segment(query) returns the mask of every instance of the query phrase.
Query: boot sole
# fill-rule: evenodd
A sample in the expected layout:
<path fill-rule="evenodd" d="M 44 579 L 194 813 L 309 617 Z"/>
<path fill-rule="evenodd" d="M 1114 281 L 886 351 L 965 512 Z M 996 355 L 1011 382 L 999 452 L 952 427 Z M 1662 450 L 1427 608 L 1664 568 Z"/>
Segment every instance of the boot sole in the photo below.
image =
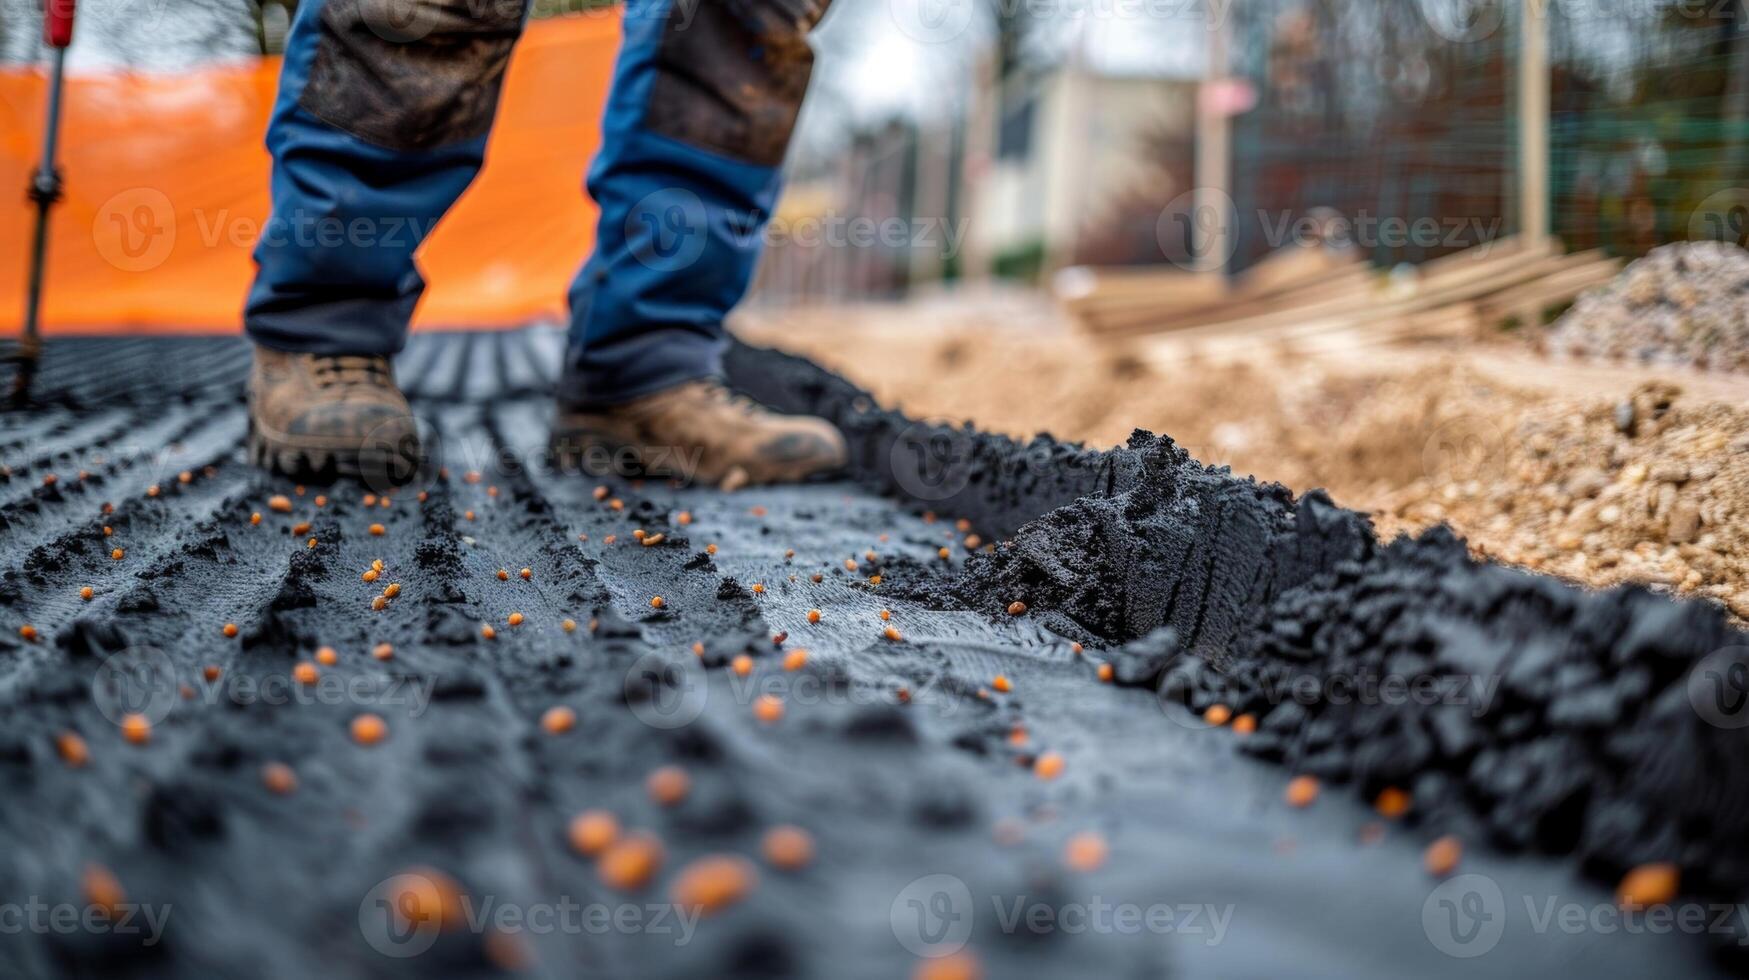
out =
<path fill-rule="evenodd" d="M 384 488 L 406 485 L 418 476 L 420 463 L 397 453 L 365 452 L 354 449 L 328 449 L 277 444 L 261 436 L 251 419 L 246 442 L 249 459 L 257 466 L 280 475 L 312 483 L 330 483 L 343 479 L 361 480 Z M 395 478 L 392 474 L 407 474 L 406 478 Z"/>

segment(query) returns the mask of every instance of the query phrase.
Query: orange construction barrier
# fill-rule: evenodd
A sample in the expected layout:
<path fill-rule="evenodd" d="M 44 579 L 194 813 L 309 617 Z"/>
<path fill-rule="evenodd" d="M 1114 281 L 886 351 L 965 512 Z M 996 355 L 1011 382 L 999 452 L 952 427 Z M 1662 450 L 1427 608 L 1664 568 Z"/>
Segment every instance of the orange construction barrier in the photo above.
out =
<path fill-rule="evenodd" d="M 44 334 L 235 332 L 253 269 L 250 252 L 268 213 L 269 159 L 262 144 L 277 85 L 279 60 L 275 58 L 172 74 L 106 74 L 69 77 L 61 158 L 68 194 L 53 214 L 44 309 Z M 593 240 L 596 209 L 581 190 L 584 172 L 599 143 L 601 116 L 619 36 L 617 13 L 595 13 L 533 22 L 515 53 L 483 173 L 420 250 L 419 261 L 429 285 L 415 316 L 415 325 L 450 327 L 512 326 L 565 315 L 565 289 Z M 40 151 L 46 79 L 36 70 L 0 71 L 0 333 L 21 330 L 31 211 L 24 192 Z"/>

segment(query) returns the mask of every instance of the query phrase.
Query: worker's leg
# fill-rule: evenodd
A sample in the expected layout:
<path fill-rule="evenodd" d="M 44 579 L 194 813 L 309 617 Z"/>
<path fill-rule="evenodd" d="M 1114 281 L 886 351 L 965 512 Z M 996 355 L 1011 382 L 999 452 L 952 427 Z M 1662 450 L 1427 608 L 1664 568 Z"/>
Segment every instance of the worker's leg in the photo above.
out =
<path fill-rule="evenodd" d="M 388 356 L 402 349 L 410 315 L 424 285 L 413 261 L 417 246 L 478 173 L 511 49 L 521 31 L 526 0 L 491 0 L 461 4 L 439 0 L 303 0 L 292 27 L 267 144 L 273 158 L 272 214 L 254 253 L 259 271 L 245 310 L 246 330 L 257 345 L 249 389 L 251 454 L 257 462 L 285 473 L 358 476 L 395 483 L 411 476 L 425 455 L 408 404 L 394 382 Z"/>
<path fill-rule="evenodd" d="M 273 159 L 272 216 L 254 252 L 259 272 L 244 313 L 248 333 L 258 344 L 281 351 L 320 354 L 392 354 L 402 348 L 410 315 L 424 285 L 412 258 L 421 241 L 474 178 L 480 166 L 506 66 L 523 23 L 525 0 L 498 0 L 456 5 L 434 0 L 305 0 L 299 5 L 287 46 L 279 93 L 267 140 Z"/>
<path fill-rule="evenodd" d="M 601 210 L 595 250 L 571 288 L 572 327 L 561 401 L 593 407 L 618 404 L 719 372 L 725 315 L 744 297 L 759 257 L 762 231 L 780 190 L 780 169 L 813 65 L 805 36 L 825 12 L 826 0 L 630 0 L 600 151 L 589 173 L 588 188 Z"/>

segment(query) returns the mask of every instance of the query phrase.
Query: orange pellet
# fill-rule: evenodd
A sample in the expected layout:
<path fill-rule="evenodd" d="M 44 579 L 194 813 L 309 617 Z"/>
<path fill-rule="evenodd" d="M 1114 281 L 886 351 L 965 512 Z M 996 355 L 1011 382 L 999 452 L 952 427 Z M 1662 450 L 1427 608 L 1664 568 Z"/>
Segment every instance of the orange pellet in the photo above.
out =
<path fill-rule="evenodd" d="M 566 706 L 555 706 L 547 710 L 542 716 L 541 725 L 546 732 L 554 735 L 566 733 L 575 727 L 576 717 L 574 710 Z"/>
<path fill-rule="evenodd" d="M 221 668 L 215 665 L 207 665 L 203 670 L 203 677 L 208 683 L 216 682 L 222 674 Z"/>
<path fill-rule="evenodd" d="M 89 751 L 87 743 L 80 735 L 70 731 L 59 734 L 56 739 L 56 745 L 57 751 L 64 763 L 70 767 L 77 768 L 83 767 L 89 759 Z"/>
<path fill-rule="evenodd" d="M 1009 679 L 1004 675 L 996 675 L 992 682 L 992 687 L 997 691 L 1003 693 L 1009 693 L 1012 689 L 1012 685 Z"/>
<path fill-rule="evenodd" d="M 112 550 L 111 554 L 112 560 L 122 560 L 125 556 L 125 550 L 119 547 Z"/>
<path fill-rule="evenodd" d="M 1210 706 L 1204 713 L 1202 717 L 1205 722 L 1213 726 L 1218 727 L 1226 724 L 1232 718 L 1232 710 L 1224 704 L 1217 703 Z"/>
<path fill-rule="evenodd" d="M 1041 779 L 1048 780 L 1054 780 L 1061 775 L 1065 767 L 1065 761 L 1059 753 L 1053 752 L 1047 752 L 1040 755 L 1034 762 L 1033 769 L 1036 776 Z"/>
<path fill-rule="evenodd" d="M 299 683 L 307 686 L 315 684 L 319 677 L 319 671 L 314 664 L 307 662 L 301 662 L 295 665 L 293 673 L 294 677 Z"/>
<path fill-rule="evenodd" d="M 523 580 L 531 580 L 533 572 L 531 568 L 524 567 L 520 570 L 519 575 Z"/>
<path fill-rule="evenodd" d="M 604 485 L 595 488 L 593 494 L 595 501 L 602 501 L 606 500 L 610 493 L 609 488 Z"/>
<path fill-rule="evenodd" d="M 224 636 L 228 638 L 235 638 L 239 632 L 239 628 L 233 623 L 226 623 L 222 630 Z"/>
<path fill-rule="evenodd" d="M 698 859 L 681 870 L 674 881 L 671 893 L 674 903 L 678 906 L 706 914 L 718 911 L 739 901 L 755 886 L 757 875 L 751 863 L 742 857 L 731 855 L 714 855 Z"/>
<path fill-rule="evenodd" d="M 784 668 L 788 671 L 799 671 L 808 662 L 809 654 L 805 649 L 795 649 L 787 653 L 784 662 Z"/>
<path fill-rule="evenodd" d="M 648 536 L 648 532 L 640 528 L 634 530 L 632 533 L 633 538 L 641 542 Z"/>
<path fill-rule="evenodd" d="M 577 624 L 574 619 L 567 618 L 561 621 L 561 627 L 564 632 L 571 633 L 576 630 Z"/>
<path fill-rule="evenodd" d="M 106 525 L 102 527 L 102 532 L 103 536 L 108 537 L 113 536 L 113 527 Z"/>
<path fill-rule="evenodd" d="M 785 554 L 786 560 L 795 558 L 795 551 L 792 547 L 791 549 L 786 549 Z"/>
<path fill-rule="evenodd" d="M 1437 839 L 1428 846 L 1423 855 L 1424 866 L 1428 873 L 1440 877 L 1448 876 L 1457 867 L 1461 859 L 1463 850 L 1461 841 L 1454 836 L 1447 835 Z"/>
<path fill-rule="evenodd" d="M 253 525 L 259 525 L 262 521 L 262 515 L 259 511 L 251 513 L 250 523 Z"/>
<path fill-rule="evenodd" d="M 763 506 L 756 505 L 749 509 L 750 515 L 756 517 L 764 517 L 767 513 L 767 509 Z"/>
<path fill-rule="evenodd" d="M 480 633 L 483 639 L 490 640 L 496 638 L 496 630 L 489 624 L 482 624 Z"/>
<path fill-rule="evenodd" d="M 1101 682 L 1108 683 L 1113 682 L 1115 674 L 1114 666 L 1110 663 L 1102 663 L 1098 665 L 1096 672 L 1098 678 Z"/>
<path fill-rule="evenodd" d="M 1306 807 L 1316 800 L 1320 789 L 1320 784 L 1316 778 L 1308 775 L 1302 775 L 1290 780 L 1285 790 L 1285 800 L 1290 806 L 1299 807 Z"/>
<path fill-rule="evenodd" d="M 618 535 L 610 534 L 603 537 L 603 543 L 607 545 L 612 545 L 616 543 Z"/>
<path fill-rule="evenodd" d="M 713 556 L 718 553 L 718 546 L 713 543 L 706 546 L 706 553 Z"/>
<path fill-rule="evenodd" d="M 806 866 L 812 861 L 815 850 L 814 840 L 806 830 L 790 825 L 771 828 L 763 837 L 761 843 L 761 852 L 767 862 L 780 870 L 793 871 Z"/>
<path fill-rule="evenodd" d="M 476 519 L 475 511 L 469 509 L 464 512 L 464 519 L 471 522 Z"/>
<path fill-rule="evenodd" d="M 28 642 L 35 642 L 38 637 L 38 630 L 32 625 L 26 624 L 19 627 L 19 633 L 22 639 Z"/>
<path fill-rule="evenodd" d="M 693 520 L 691 513 L 687 511 L 682 511 L 677 514 L 676 521 L 679 525 L 684 526 L 690 525 Z"/>
<path fill-rule="evenodd" d="M 965 540 L 965 547 L 969 550 L 975 551 L 981 546 L 982 542 L 981 538 L 977 535 L 973 534 L 968 536 Z"/>
<path fill-rule="evenodd" d="M 912 973 L 912 980 L 982 980 L 983 974 L 980 962 L 969 952 L 962 950 L 945 956 L 923 959 L 917 964 Z"/>
<path fill-rule="evenodd" d="M 664 856 L 660 843 L 649 834 L 632 834 L 617 840 L 602 853 L 597 866 L 598 875 L 605 885 L 620 890 L 634 890 L 644 887 L 660 868 Z"/>
<path fill-rule="evenodd" d="M 379 573 L 383 572 L 385 568 L 385 562 L 381 559 L 372 559 L 371 568 Z"/>
<path fill-rule="evenodd" d="M 295 791 L 297 784 L 297 779 L 293 770 L 287 765 L 277 762 L 269 762 L 262 767 L 261 776 L 264 784 L 269 791 L 279 795 L 287 795 Z"/>
<path fill-rule="evenodd" d="M 1249 713 L 1240 715 L 1233 720 L 1232 729 L 1237 735 L 1248 735 L 1254 733 L 1257 727 L 1257 722 L 1255 716 Z"/>
<path fill-rule="evenodd" d="M 1073 642 L 1071 645 L 1071 652 L 1076 655 L 1080 655 L 1084 652 L 1084 648 L 1082 644 L 1078 642 Z"/>
<path fill-rule="evenodd" d="M 385 526 L 379 523 L 373 523 L 368 527 L 369 533 L 373 536 L 383 536 L 386 532 Z"/>
<path fill-rule="evenodd" d="M 822 617 L 822 611 L 818 609 L 810 609 L 805 616 L 810 624 L 816 624 L 820 622 Z"/>
<path fill-rule="evenodd" d="M 373 611 L 381 611 L 387 607 L 388 599 L 380 595 L 372 598 L 371 607 Z"/>
<path fill-rule="evenodd" d="M 380 575 L 378 571 L 374 569 L 368 569 L 361 574 L 362 581 L 369 583 L 373 583 L 377 581 Z"/>
<path fill-rule="evenodd" d="M 595 856 L 606 850 L 618 838 L 620 829 L 618 821 L 612 814 L 602 810 L 589 810 L 578 815 L 569 823 L 567 836 L 572 849 L 584 856 Z"/>
<path fill-rule="evenodd" d="M 318 539 L 315 537 L 310 537 L 306 542 L 306 547 L 309 549 L 313 549 L 317 547 L 318 543 Z"/>
<path fill-rule="evenodd" d="M 944 559 L 951 559 L 951 550 L 946 547 L 941 547 L 938 551 L 939 558 Z"/>
<path fill-rule="evenodd" d="M 881 575 L 877 574 L 869 577 L 867 580 L 869 584 L 877 586 L 881 584 L 883 579 Z"/>
<path fill-rule="evenodd" d="M 386 723 L 379 715 L 367 713 L 360 715 L 353 719 L 350 728 L 353 739 L 361 745 L 374 745 L 386 738 L 388 731 Z"/>
<path fill-rule="evenodd" d="M 116 914 L 127 901 L 125 891 L 114 874 L 102 865 L 92 863 L 85 866 L 82 876 L 82 889 L 87 902 L 92 906 L 103 910 L 112 916 Z"/>
<path fill-rule="evenodd" d="M 501 581 L 508 581 L 509 577 L 508 570 L 500 568 L 496 573 L 497 579 Z"/>
<path fill-rule="evenodd" d="M 391 878 L 385 883 L 387 907 L 395 910 L 404 927 L 422 929 L 428 925 L 444 930 L 454 929 L 464 924 L 466 919 L 460 886 L 447 875 L 433 868 L 420 866 L 412 868 Z"/>
<path fill-rule="evenodd" d="M 380 661 L 385 661 L 393 658 L 393 648 L 391 644 L 387 643 L 380 643 L 373 648 L 373 657 Z"/>
<path fill-rule="evenodd" d="M 1013 601 L 1007 608 L 1008 614 L 1012 616 L 1020 616 L 1025 614 L 1028 609 L 1026 603 L 1019 601 Z"/>
<path fill-rule="evenodd" d="M 377 495 L 372 493 L 368 493 L 363 496 L 362 501 L 363 506 L 368 508 L 376 505 L 378 500 Z"/>
<path fill-rule="evenodd" d="M 883 621 L 890 621 L 891 617 L 891 611 L 887 609 L 882 609 L 879 613 L 879 618 Z"/>
<path fill-rule="evenodd" d="M 301 522 L 293 526 L 291 532 L 293 536 L 300 536 L 308 534 L 311 530 L 313 526 L 311 522 Z"/>
<path fill-rule="evenodd" d="M 731 662 L 731 668 L 737 676 L 747 677 L 752 672 L 754 665 L 752 658 L 744 654 L 735 656 Z"/>
<path fill-rule="evenodd" d="M 754 583 L 751 588 L 752 593 L 756 595 L 762 594 L 766 591 L 764 585 L 760 583 Z"/>
<path fill-rule="evenodd" d="M 507 621 L 510 626 L 515 627 L 520 626 L 524 621 L 524 616 L 519 612 L 513 612 L 507 617 Z"/>
<path fill-rule="evenodd" d="M 782 701 L 774 695 L 766 694 L 756 699 L 753 706 L 754 714 L 759 721 L 768 724 L 773 724 L 781 720 L 785 710 Z"/>
<path fill-rule="evenodd" d="M 662 609 L 666 604 L 665 599 L 661 596 L 655 596 L 650 601 L 651 608 Z"/>
<path fill-rule="evenodd" d="M 624 510 L 624 502 L 618 498 L 614 498 L 609 501 L 608 505 L 611 510 L 618 512 Z"/>
<path fill-rule="evenodd" d="M 1394 820 L 1402 817 L 1410 810 L 1411 798 L 1407 792 L 1397 787 L 1387 787 L 1380 792 L 1374 803 L 1375 811 L 1385 818 Z"/>
<path fill-rule="evenodd" d="M 89 601 L 94 597 L 94 589 L 88 585 L 80 589 L 80 596 L 82 600 Z"/>
<path fill-rule="evenodd" d="M 1617 888 L 1617 902 L 1623 909 L 1642 910 L 1653 906 L 1666 905 L 1677 897 L 1680 887 L 1680 870 L 1675 863 L 1661 862 L 1640 865 L 1630 870 L 1622 879 Z"/>
<path fill-rule="evenodd" d="M 706 651 L 705 644 L 701 641 L 695 641 L 691 647 L 692 652 L 698 656 L 703 656 Z"/>
<path fill-rule="evenodd" d="M 151 723 L 143 714 L 135 713 L 129 713 L 122 718 L 120 727 L 124 738 L 128 741 L 137 745 L 146 743 L 150 740 L 152 728 Z"/>
<path fill-rule="evenodd" d="M 690 778 L 684 769 L 674 766 L 663 766 L 651 772 L 646 780 L 646 790 L 653 801 L 662 806 L 674 806 L 684 800 L 690 790 Z"/>
<path fill-rule="evenodd" d="M 329 499 L 324 495 L 319 494 L 314 499 L 314 505 L 319 508 L 325 507 Z"/>
<path fill-rule="evenodd" d="M 291 500 L 287 497 L 283 495 L 275 495 L 269 498 L 268 505 L 269 509 L 278 513 L 287 513 L 291 512 L 293 506 Z"/>
<path fill-rule="evenodd" d="M 890 625 L 884 629 L 884 635 L 889 641 L 898 642 L 902 640 L 902 635 L 896 627 Z"/>
<path fill-rule="evenodd" d="M 320 648 L 315 652 L 315 657 L 318 663 L 324 666 L 335 666 L 338 662 L 338 653 L 331 647 L 325 646 Z"/>
<path fill-rule="evenodd" d="M 1065 846 L 1064 857 L 1065 863 L 1070 869 L 1083 872 L 1090 872 L 1102 867 L 1108 858 L 1109 848 L 1104 838 L 1094 832 L 1083 832 L 1071 837 Z"/>
<path fill-rule="evenodd" d="M 382 595 L 384 598 L 391 599 L 397 598 L 403 588 L 400 583 L 391 583 L 383 590 Z"/>

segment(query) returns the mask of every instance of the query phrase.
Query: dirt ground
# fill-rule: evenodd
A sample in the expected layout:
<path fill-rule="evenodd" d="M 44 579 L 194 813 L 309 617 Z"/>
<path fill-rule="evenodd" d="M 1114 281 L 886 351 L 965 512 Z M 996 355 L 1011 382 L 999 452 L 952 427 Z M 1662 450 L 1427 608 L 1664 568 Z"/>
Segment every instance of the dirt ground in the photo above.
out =
<path fill-rule="evenodd" d="M 1749 400 L 1731 377 L 1622 367 L 1588 370 L 1499 345 L 1441 350 L 1325 349 L 1309 355 L 1263 341 L 1235 356 L 1230 348 L 1217 355 L 1159 338 L 1094 342 L 1076 333 L 1041 301 L 1006 296 L 993 314 L 971 314 L 968 304 L 755 314 L 739 326 L 743 337 L 815 358 L 910 414 L 961 420 L 1017 437 L 1042 431 L 1102 448 L 1121 443 L 1136 426 L 1169 435 L 1200 459 L 1299 490 L 1324 486 L 1339 503 L 1369 511 L 1385 537 L 1447 522 L 1468 540 L 1474 552 L 1599 588 L 1630 582 L 1717 601 L 1743 619 L 1749 612 Z"/>

